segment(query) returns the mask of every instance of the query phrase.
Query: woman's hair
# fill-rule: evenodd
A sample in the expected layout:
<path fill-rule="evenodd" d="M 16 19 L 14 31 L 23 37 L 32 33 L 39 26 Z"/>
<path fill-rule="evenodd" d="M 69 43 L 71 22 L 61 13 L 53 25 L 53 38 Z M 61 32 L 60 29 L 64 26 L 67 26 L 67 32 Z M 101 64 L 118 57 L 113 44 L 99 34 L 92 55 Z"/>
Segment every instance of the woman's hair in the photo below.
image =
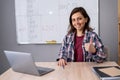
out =
<path fill-rule="evenodd" d="M 77 7 L 73 9 L 70 15 L 69 20 L 69 29 L 68 27 L 69 31 L 68 29 L 68 34 L 72 32 L 75 32 L 76 30 L 72 24 L 72 15 L 78 12 L 79 12 L 85 17 L 83 18 L 87 18 L 87 22 L 85 24 L 83 31 L 84 34 L 85 30 L 89 30 L 87 31 L 93 30 L 93 29 L 89 27 L 90 19 L 90 18 L 86 11 L 83 7 Z"/>

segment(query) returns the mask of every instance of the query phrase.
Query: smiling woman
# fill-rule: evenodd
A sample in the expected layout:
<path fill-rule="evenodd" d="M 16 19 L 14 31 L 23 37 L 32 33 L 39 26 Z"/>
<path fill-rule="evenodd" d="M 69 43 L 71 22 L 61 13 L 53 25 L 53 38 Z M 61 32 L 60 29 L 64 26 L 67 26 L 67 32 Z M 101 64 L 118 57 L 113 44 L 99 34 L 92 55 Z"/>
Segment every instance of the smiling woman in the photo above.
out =
<path fill-rule="evenodd" d="M 59 52 L 59 59 L 58 64 L 59 66 L 63 66 L 67 65 L 68 59 L 69 61 L 82 62 L 98 62 L 100 63 L 104 61 L 105 59 L 106 61 L 106 53 L 105 55 L 103 48 L 104 50 L 104 46 L 99 36 L 94 32 L 93 33 L 93 29 L 92 29 L 89 24 L 90 22 L 90 18 L 86 10 L 82 7 L 75 7 L 72 11 L 69 18 L 69 28 L 68 32 L 65 36 L 63 40 L 63 42 Z"/>

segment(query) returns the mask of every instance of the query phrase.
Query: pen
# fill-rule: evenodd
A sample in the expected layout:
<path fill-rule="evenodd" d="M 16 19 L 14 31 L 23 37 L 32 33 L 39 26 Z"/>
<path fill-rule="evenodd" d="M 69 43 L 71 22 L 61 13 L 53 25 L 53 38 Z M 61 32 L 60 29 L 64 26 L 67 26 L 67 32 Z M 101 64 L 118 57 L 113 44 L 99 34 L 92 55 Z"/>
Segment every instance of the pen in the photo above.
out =
<path fill-rule="evenodd" d="M 64 65 L 62 67 L 64 70 Z"/>

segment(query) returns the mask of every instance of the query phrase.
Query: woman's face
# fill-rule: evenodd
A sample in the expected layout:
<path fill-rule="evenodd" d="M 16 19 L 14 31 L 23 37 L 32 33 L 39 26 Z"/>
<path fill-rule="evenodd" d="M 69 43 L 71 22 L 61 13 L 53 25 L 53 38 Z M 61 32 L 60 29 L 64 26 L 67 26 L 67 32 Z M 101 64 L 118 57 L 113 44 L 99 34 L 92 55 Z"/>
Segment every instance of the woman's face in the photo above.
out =
<path fill-rule="evenodd" d="M 72 24 L 77 31 L 82 31 L 84 28 L 86 21 L 87 23 L 87 18 L 83 18 L 85 17 L 79 12 L 75 13 L 72 15 Z"/>

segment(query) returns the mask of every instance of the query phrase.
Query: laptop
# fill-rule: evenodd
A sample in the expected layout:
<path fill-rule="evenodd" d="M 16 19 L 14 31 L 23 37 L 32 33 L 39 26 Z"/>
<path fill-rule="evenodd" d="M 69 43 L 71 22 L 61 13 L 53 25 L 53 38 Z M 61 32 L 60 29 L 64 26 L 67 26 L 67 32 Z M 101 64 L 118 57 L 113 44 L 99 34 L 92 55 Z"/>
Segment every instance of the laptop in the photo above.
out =
<path fill-rule="evenodd" d="M 41 67 L 37 67 L 34 62 L 32 58 L 31 53 L 19 52 L 13 51 L 9 51 L 5 50 L 4 52 L 12 69 L 17 72 L 28 74 L 39 76 L 41 76 L 50 72 L 54 71 L 56 69 L 51 68 Z"/>

